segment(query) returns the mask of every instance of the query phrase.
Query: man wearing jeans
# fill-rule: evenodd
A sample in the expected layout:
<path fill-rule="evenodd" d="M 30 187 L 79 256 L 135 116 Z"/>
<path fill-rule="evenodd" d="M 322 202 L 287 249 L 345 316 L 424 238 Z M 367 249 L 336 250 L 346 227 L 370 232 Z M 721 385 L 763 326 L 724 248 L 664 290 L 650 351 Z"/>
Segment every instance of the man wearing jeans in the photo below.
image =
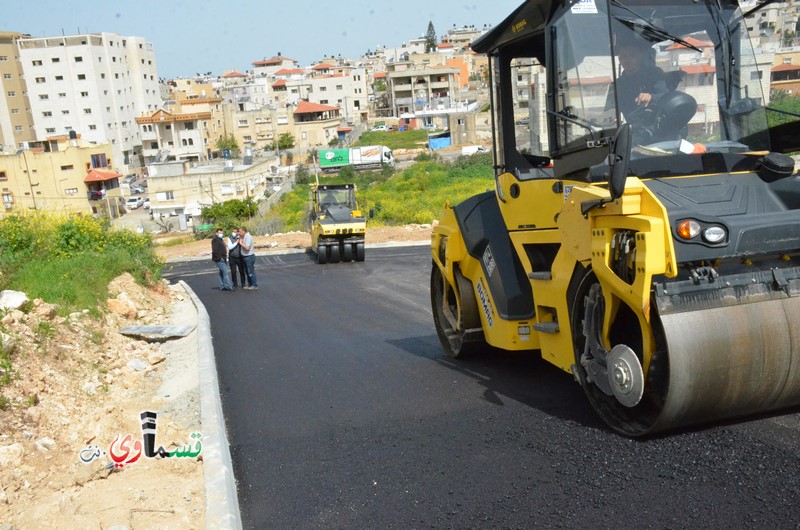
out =
<path fill-rule="evenodd" d="M 248 285 L 245 288 L 243 280 L 243 289 L 250 290 L 258 289 L 254 268 L 255 260 L 255 255 L 253 247 L 253 239 L 245 227 L 239 227 L 239 245 L 241 249 L 241 254 L 244 260 L 247 280 Z"/>
<path fill-rule="evenodd" d="M 216 235 L 212 240 L 212 259 L 217 267 L 219 268 L 220 282 L 220 289 L 224 291 L 233 291 L 232 287 L 230 275 L 227 263 L 227 253 L 228 255 L 227 245 L 224 240 L 224 233 L 221 227 L 216 230 Z"/>

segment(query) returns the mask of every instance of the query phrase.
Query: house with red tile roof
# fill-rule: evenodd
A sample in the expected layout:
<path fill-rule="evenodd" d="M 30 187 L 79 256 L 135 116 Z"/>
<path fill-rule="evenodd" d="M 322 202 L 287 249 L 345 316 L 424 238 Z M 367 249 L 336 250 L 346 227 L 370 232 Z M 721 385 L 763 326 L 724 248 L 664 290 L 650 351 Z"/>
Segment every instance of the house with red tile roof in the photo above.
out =
<path fill-rule="evenodd" d="M 279 54 L 268 59 L 266 58 L 252 62 L 253 70 L 253 75 L 256 77 L 268 77 L 272 75 L 277 71 L 283 69 L 293 69 L 299 67 L 299 61 L 283 56 L 279 53 Z"/>

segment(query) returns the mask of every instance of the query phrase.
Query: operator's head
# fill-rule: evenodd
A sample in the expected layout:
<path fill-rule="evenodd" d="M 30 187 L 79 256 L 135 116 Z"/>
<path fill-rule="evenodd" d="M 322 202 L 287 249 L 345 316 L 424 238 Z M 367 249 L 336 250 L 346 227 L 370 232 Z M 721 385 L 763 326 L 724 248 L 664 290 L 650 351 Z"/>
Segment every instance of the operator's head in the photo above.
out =
<path fill-rule="evenodd" d="M 650 61 L 650 56 L 652 49 L 648 42 L 640 38 L 633 33 L 628 31 L 621 31 L 616 34 L 616 42 L 615 51 L 622 67 L 624 71 L 633 74 L 638 72 L 644 68 Z"/>

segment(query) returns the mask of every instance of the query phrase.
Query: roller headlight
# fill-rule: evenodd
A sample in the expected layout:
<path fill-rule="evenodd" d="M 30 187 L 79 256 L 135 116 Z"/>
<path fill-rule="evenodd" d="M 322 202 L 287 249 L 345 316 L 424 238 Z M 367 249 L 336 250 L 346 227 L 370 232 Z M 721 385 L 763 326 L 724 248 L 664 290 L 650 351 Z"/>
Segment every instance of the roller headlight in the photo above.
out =
<path fill-rule="evenodd" d="M 703 232 L 703 237 L 705 241 L 712 244 L 716 244 L 720 243 L 726 239 L 727 235 L 726 231 L 723 227 L 719 226 L 713 226 L 706 228 Z"/>

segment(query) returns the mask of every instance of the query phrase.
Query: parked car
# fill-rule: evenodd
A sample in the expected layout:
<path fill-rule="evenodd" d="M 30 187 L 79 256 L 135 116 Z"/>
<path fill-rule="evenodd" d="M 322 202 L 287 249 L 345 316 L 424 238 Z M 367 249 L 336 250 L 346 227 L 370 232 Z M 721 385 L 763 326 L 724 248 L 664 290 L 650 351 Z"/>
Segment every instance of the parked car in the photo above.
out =
<path fill-rule="evenodd" d="M 129 184 L 135 181 L 138 177 L 136 174 L 130 174 L 126 176 L 125 176 L 123 180 L 124 183 L 128 183 Z"/>
<path fill-rule="evenodd" d="M 529 125 L 530 121 L 530 119 L 529 117 L 525 117 L 520 119 L 515 122 L 517 125 Z"/>
<path fill-rule="evenodd" d="M 131 210 L 139 208 L 145 201 L 140 197 L 129 197 L 126 201 L 125 205 L 126 209 Z"/>
<path fill-rule="evenodd" d="M 438 128 L 435 124 L 431 123 L 427 124 L 422 125 L 421 129 L 426 130 L 432 131 L 433 130 L 437 130 Z"/>
<path fill-rule="evenodd" d="M 378 131 L 385 132 L 389 131 L 389 128 L 385 125 L 377 125 L 371 129 L 373 130 L 371 131 Z"/>
<path fill-rule="evenodd" d="M 136 184 L 138 185 L 132 185 L 130 189 L 133 194 L 141 194 L 145 192 L 145 188 L 143 186 Z"/>
<path fill-rule="evenodd" d="M 149 210 L 150 208 L 150 198 L 148 197 L 149 198 L 145 198 L 143 202 L 143 207 L 145 210 Z"/>
<path fill-rule="evenodd" d="M 461 156 L 470 156 L 479 153 L 484 153 L 488 150 L 482 146 L 476 145 L 471 146 L 463 146 L 461 152 Z"/>

